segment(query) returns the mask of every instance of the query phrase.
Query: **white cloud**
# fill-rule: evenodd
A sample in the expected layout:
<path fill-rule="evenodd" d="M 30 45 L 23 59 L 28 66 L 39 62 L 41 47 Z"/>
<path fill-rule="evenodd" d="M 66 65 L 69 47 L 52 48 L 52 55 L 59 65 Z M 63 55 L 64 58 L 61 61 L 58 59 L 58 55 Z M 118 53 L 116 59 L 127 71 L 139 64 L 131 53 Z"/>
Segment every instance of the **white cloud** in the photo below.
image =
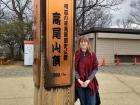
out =
<path fill-rule="evenodd" d="M 130 5 L 131 1 L 139 1 L 137 0 L 124 0 L 124 2 L 120 5 L 118 6 L 119 10 L 117 11 L 112 11 L 113 17 L 114 17 L 113 20 L 113 24 L 115 24 L 115 21 L 118 19 L 124 19 L 128 16 L 131 9 Z"/>

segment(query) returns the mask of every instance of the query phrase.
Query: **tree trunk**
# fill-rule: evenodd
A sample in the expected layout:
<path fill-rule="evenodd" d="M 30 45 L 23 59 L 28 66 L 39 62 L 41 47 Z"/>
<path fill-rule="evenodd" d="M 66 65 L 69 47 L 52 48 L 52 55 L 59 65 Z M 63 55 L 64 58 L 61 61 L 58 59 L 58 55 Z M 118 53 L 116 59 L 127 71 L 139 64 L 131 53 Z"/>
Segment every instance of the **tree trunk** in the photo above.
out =
<path fill-rule="evenodd" d="M 10 59 L 14 59 L 14 49 L 13 45 L 10 45 L 9 49 L 10 47 Z"/>

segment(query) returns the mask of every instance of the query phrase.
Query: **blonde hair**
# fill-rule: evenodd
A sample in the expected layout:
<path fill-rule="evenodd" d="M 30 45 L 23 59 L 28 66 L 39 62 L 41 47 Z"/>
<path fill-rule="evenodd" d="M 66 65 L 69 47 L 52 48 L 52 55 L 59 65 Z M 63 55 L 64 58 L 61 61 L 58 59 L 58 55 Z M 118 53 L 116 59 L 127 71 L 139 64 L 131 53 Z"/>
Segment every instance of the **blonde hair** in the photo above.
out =
<path fill-rule="evenodd" d="M 81 50 L 80 47 L 80 42 L 87 42 L 88 44 L 87 50 L 91 55 L 92 53 L 92 52 L 90 44 L 89 38 L 88 38 L 84 36 L 83 36 L 79 38 L 78 45 L 78 50 L 80 51 Z"/>

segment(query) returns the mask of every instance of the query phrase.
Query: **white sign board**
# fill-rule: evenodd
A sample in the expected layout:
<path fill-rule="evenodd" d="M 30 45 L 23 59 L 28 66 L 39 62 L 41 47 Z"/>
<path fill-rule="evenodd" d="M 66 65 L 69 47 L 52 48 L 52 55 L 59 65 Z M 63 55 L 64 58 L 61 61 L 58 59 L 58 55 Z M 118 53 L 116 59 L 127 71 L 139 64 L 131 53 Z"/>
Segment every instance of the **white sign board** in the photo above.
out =
<path fill-rule="evenodd" d="M 32 41 L 24 41 L 24 65 L 33 65 L 34 55 L 34 42 Z"/>

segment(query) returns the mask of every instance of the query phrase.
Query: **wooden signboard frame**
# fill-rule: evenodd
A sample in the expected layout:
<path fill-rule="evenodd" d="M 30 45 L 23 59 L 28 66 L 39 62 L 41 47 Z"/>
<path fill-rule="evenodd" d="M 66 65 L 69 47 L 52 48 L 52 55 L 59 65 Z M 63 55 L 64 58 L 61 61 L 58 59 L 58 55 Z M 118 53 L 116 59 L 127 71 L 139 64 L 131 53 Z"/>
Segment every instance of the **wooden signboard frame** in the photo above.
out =
<path fill-rule="evenodd" d="M 73 9 L 74 11 L 73 2 L 75 0 L 47 0 L 46 3 L 46 62 L 44 74 L 45 82 L 44 86 L 47 88 L 62 86 L 67 86 L 72 84 L 72 73 L 73 71 L 72 64 L 73 40 L 73 12 L 74 14 Z M 60 3 L 57 3 L 58 2 Z"/>
<path fill-rule="evenodd" d="M 40 40 L 41 36 L 41 32 L 40 28 L 41 30 L 40 23 L 40 17 L 41 19 L 40 15 L 41 17 L 40 12 L 40 0 L 34 0 L 34 14 L 33 29 L 33 38 L 35 42 L 34 45 L 35 45 L 34 48 L 34 57 L 33 72 L 33 79 L 35 86 L 39 88 L 40 86 L 40 82 L 41 68 L 41 53 L 40 51 L 41 47 L 41 43 L 40 45 L 41 39 Z"/>

